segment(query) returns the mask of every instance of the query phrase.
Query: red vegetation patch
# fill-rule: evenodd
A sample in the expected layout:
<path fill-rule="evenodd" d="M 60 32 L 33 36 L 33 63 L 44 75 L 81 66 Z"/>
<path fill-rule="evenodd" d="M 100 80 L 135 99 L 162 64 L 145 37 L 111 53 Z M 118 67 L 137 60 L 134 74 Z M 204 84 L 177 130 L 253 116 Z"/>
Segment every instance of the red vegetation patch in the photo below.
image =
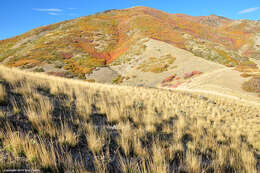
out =
<path fill-rule="evenodd" d="M 190 78 L 195 75 L 199 75 L 203 72 L 197 71 L 194 71 L 190 72 L 184 74 L 184 79 L 186 79 Z"/>
<path fill-rule="evenodd" d="M 73 54 L 71 53 L 62 53 L 63 60 L 64 59 L 69 59 L 73 57 Z"/>
<path fill-rule="evenodd" d="M 234 67 L 234 65 L 232 64 L 226 64 L 226 67 Z"/>
<path fill-rule="evenodd" d="M 199 75 L 203 72 L 198 71 L 194 70 L 196 71 L 192 71 L 192 75 Z"/>
<path fill-rule="evenodd" d="M 176 76 L 176 74 L 174 74 L 170 76 L 163 80 L 162 83 L 171 82 Z"/>
<path fill-rule="evenodd" d="M 193 76 L 192 72 L 189 72 L 184 74 L 184 79 L 187 79 Z"/>
<path fill-rule="evenodd" d="M 180 84 L 181 86 L 181 82 L 178 82 L 178 83 L 170 86 L 170 88 L 177 88 Z"/>
<path fill-rule="evenodd" d="M 110 54 L 111 53 L 103 52 L 97 52 L 95 48 L 96 47 L 94 47 L 91 45 L 84 42 L 80 42 L 80 46 L 85 52 L 90 54 L 91 56 L 92 57 L 100 59 L 102 59 L 106 60 L 106 62 L 110 61 L 112 58 Z"/>

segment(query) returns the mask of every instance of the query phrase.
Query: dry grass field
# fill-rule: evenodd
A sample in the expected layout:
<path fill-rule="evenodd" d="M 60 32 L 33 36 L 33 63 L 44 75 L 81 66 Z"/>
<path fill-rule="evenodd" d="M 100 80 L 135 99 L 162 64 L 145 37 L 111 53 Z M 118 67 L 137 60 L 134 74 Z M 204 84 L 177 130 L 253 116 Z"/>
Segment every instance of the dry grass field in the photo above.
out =
<path fill-rule="evenodd" d="M 96 172 L 151 173 L 184 172 L 196 173 L 201 172 L 209 173 L 218 172 L 246 172 L 255 173 L 260 172 L 260 108 L 252 105 L 215 96 L 205 97 L 204 95 L 150 88 L 132 87 L 100 84 L 68 79 L 21 71 L 0 66 L 0 171 L 12 168 L 33 168 L 40 169 L 44 172 Z"/>

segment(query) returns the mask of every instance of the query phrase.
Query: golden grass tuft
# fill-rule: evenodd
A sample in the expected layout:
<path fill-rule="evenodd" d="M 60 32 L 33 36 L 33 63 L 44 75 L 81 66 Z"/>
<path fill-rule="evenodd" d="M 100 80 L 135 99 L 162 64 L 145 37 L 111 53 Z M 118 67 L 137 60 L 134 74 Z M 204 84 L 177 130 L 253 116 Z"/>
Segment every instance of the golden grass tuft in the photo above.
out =
<path fill-rule="evenodd" d="M 63 144 L 66 144 L 72 147 L 75 147 L 78 143 L 78 135 L 74 133 L 72 129 L 67 125 L 65 124 L 66 125 L 62 125 L 61 130 L 56 130 L 60 132 L 58 135 L 58 141 Z"/>
<path fill-rule="evenodd" d="M 92 152 L 97 153 L 101 152 L 103 145 L 104 147 L 105 142 L 105 138 L 106 137 L 102 136 L 106 134 L 98 134 L 98 133 L 94 127 L 92 126 L 94 125 L 87 125 L 86 130 L 87 130 L 86 134 L 86 138 L 88 143 L 88 146 Z"/>
<path fill-rule="evenodd" d="M 129 123 L 123 124 L 125 123 L 121 123 L 118 125 L 118 129 L 122 130 L 121 131 L 121 136 L 122 137 L 118 138 L 118 143 L 121 147 L 123 150 L 125 155 L 128 156 L 129 156 L 132 143 L 132 140 L 133 138 L 129 136 L 133 134 L 133 133 L 131 125 Z"/>
<path fill-rule="evenodd" d="M 0 86 L 0 103 L 5 102 L 6 96 L 7 98 L 7 94 L 5 89 L 3 85 L 1 83 Z"/>

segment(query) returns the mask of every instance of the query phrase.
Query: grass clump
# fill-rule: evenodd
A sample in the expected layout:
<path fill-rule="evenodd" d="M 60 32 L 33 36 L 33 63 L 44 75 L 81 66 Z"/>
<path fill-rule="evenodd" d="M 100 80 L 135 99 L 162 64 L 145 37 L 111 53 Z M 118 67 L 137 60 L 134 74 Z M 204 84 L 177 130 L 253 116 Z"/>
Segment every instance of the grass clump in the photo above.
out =
<path fill-rule="evenodd" d="M 5 89 L 3 85 L 1 83 L 0 85 L 0 105 L 5 103 L 6 101 L 7 94 Z"/>
<path fill-rule="evenodd" d="M 102 150 L 103 145 L 104 147 L 105 141 L 104 134 L 99 134 L 96 129 L 95 129 L 93 125 L 87 125 L 86 130 L 87 131 L 85 137 L 86 135 L 86 137 L 88 144 L 89 148 L 95 153 L 100 153 Z"/>
<path fill-rule="evenodd" d="M 70 145 L 68 146 L 75 147 L 78 143 L 78 135 L 74 133 L 72 129 L 67 125 L 62 125 L 61 130 L 56 130 L 61 132 L 60 133 L 59 132 L 58 139 L 61 144 Z"/>

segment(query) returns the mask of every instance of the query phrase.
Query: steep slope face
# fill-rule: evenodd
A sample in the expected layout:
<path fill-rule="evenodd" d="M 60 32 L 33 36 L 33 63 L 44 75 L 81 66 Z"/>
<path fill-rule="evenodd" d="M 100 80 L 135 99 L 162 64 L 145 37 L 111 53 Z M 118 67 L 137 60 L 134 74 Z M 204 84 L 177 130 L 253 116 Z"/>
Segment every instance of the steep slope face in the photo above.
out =
<path fill-rule="evenodd" d="M 136 84 L 147 86 L 160 86 L 161 82 L 170 75 L 175 74 L 175 78 L 181 78 L 177 82 L 186 82 L 183 78 L 185 73 L 195 71 L 199 71 L 203 73 L 207 73 L 221 68 L 226 68 L 225 66 L 206 60 L 200 57 L 195 56 L 191 53 L 182 49 L 176 47 L 164 42 L 152 39 L 146 38 L 142 39 L 132 46 L 131 46 L 127 52 L 122 55 L 116 60 L 110 64 L 111 68 L 119 74 L 123 79 L 121 82 L 124 84 L 128 84 L 132 85 Z"/>
<path fill-rule="evenodd" d="M 51 74 L 62 75 L 67 75 L 84 78 L 86 74 L 90 74 L 98 67 L 103 67 L 108 66 L 117 59 L 128 51 L 131 46 L 141 39 L 145 38 L 149 38 L 167 43 L 190 52 L 205 59 L 229 66 L 235 66 L 242 63 L 254 67 L 254 63 L 248 60 L 249 57 L 259 58 L 257 53 L 260 47 L 258 44 L 259 40 L 260 24 L 259 22 L 243 20 L 237 21 L 213 15 L 204 17 L 196 17 L 180 14 L 171 14 L 150 8 L 144 7 L 136 7 L 122 10 L 111 10 L 96 14 L 38 28 L 16 37 L 0 41 L 0 61 L 6 65 L 23 68 L 36 71 L 45 71 Z"/>
<path fill-rule="evenodd" d="M 243 100 L 256 102 L 260 102 L 260 98 L 256 98 L 257 94 L 247 92 L 242 89 L 248 79 L 241 76 L 243 74 L 235 69 L 237 68 L 230 68 L 215 62 L 209 61 L 197 56 L 195 56 L 189 52 L 164 42 L 148 38 L 145 38 L 138 41 L 130 47 L 128 51 L 120 56 L 107 67 L 105 68 L 96 68 L 91 75 L 86 75 L 86 78 L 90 81 L 96 80 L 94 81 L 105 83 L 111 83 L 127 85 L 133 85 L 154 87 L 186 91 L 202 92 L 204 93 L 224 96 L 237 99 L 241 101 Z M 253 74 L 260 74 L 260 72 L 256 73 Z"/>

